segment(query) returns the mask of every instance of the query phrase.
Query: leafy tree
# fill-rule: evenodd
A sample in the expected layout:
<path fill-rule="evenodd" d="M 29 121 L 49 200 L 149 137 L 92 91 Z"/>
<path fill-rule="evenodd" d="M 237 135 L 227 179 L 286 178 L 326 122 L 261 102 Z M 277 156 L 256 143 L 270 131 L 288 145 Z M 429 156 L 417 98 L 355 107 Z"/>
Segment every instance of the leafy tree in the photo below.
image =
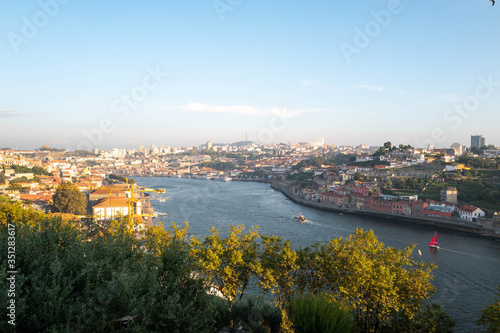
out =
<path fill-rule="evenodd" d="M 2 170 L 0 173 L 0 185 L 3 185 L 7 180 L 6 176 L 5 175 L 5 171 Z"/>
<path fill-rule="evenodd" d="M 87 199 L 85 195 L 77 189 L 73 183 L 63 182 L 59 187 L 53 197 L 53 203 L 52 208 L 53 212 L 60 212 L 74 214 L 85 214 L 87 205 Z"/>
<path fill-rule="evenodd" d="M 201 163 L 201 167 L 206 167 L 215 169 L 221 171 L 228 171 L 236 169 L 237 165 L 235 162 L 214 162 L 210 161 L 212 162 L 205 162 Z"/>
<path fill-rule="evenodd" d="M 500 332 L 500 286 L 497 288 L 498 294 L 495 298 L 495 302 L 488 305 L 487 308 L 483 309 L 481 313 L 480 319 L 478 320 L 478 324 L 485 327 L 489 332 Z"/>
<path fill-rule="evenodd" d="M 16 178 L 10 181 L 10 184 L 23 183 L 31 181 L 26 177 L 24 176 L 22 177 Z"/>
<path fill-rule="evenodd" d="M 286 306 L 289 302 L 294 294 L 295 286 L 294 272 L 298 269 L 297 259 L 298 259 L 297 253 L 292 249 L 288 240 L 284 241 L 279 236 L 261 236 L 262 240 L 259 253 L 260 269 L 258 276 L 259 281 L 258 285 L 264 293 L 270 292 L 274 297 L 274 299 L 279 306 Z"/>
<path fill-rule="evenodd" d="M 343 299 L 347 301 L 361 332 L 370 332 L 387 330 L 401 318 L 407 318 L 410 322 L 423 305 L 424 301 L 434 292 L 434 287 L 430 284 L 431 271 L 435 266 L 431 263 L 415 262 L 411 257 L 414 246 L 399 250 L 392 248 L 385 248 L 383 244 L 376 239 L 373 231 L 365 232 L 358 228 L 355 233 L 347 238 L 337 238 L 324 245 L 319 244 L 303 250 L 299 255 L 300 270 L 298 274 L 299 293 L 302 290 L 313 293 L 326 292 L 332 300 Z"/>
<path fill-rule="evenodd" d="M 440 305 L 436 303 L 427 304 L 422 308 L 409 325 L 404 325 L 403 328 L 410 327 L 412 332 L 433 333 L 452 333 L 454 327 L 456 323 L 449 315 L 445 313 Z M 401 332 L 395 329 L 398 327 L 394 327 L 394 332 Z"/>
<path fill-rule="evenodd" d="M 19 204 L 0 204 L 0 218 L 16 225 L 16 267 L 18 271 L 16 282 L 16 330 L 21 332 L 219 332 L 227 322 L 216 320 L 226 317 L 228 307 L 214 301 L 213 296 L 207 295 L 205 281 L 191 277 L 193 263 L 186 250 L 175 242 L 163 245 L 158 255 L 153 255 L 135 235 L 127 232 L 125 228 L 118 228 L 113 232 L 105 232 L 101 236 L 90 239 L 86 237 L 86 232 L 73 222 L 54 218 L 50 219 L 44 214 L 24 209 Z M 0 265 L 0 289 L 8 290 L 7 270 L 7 260 L 1 260 Z M 7 248 L 8 234 L 3 222 L 0 226 L 0 246 Z M 1 320 L 0 331 L 10 331 L 7 320 Z M 0 297 L 0 306 L 7 308 L 8 297 Z"/>
<path fill-rule="evenodd" d="M 231 301 L 235 300 L 238 295 L 240 300 L 243 296 L 249 284 L 250 280 L 260 269 L 257 259 L 258 243 L 255 241 L 260 237 L 258 233 L 258 228 L 255 227 L 245 233 L 245 227 L 240 225 L 235 226 L 230 226 L 227 237 L 223 238 L 219 235 L 220 230 L 211 227 L 211 235 L 206 236 L 203 242 L 198 239 L 192 239 L 192 255 L 197 261 L 197 267 L 202 276 L 216 283 L 214 287 L 220 291 L 223 295 Z"/>
<path fill-rule="evenodd" d="M 135 184 L 136 182 L 135 180 L 131 178 L 127 178 L 121 175 L 113 174 L 111 174 L 107 177 L 110 179 L 119 181 L 125 183 L 126 183 L 128 179 L 128 182 L 131 184 Z"/>

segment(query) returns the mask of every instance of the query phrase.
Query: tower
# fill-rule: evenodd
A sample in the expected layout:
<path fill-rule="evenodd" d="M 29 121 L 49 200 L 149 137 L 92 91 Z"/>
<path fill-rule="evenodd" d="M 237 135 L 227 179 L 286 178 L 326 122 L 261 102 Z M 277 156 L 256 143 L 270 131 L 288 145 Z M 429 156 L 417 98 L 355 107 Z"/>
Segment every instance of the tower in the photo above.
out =
<path fill-rule="evenodd" d="M 485 146 L 485 137 L 484 139 L 483 135 L 472 135 L 471 138 L 471 147 L 476 147 L 481 148 L 479 147 Z"/>

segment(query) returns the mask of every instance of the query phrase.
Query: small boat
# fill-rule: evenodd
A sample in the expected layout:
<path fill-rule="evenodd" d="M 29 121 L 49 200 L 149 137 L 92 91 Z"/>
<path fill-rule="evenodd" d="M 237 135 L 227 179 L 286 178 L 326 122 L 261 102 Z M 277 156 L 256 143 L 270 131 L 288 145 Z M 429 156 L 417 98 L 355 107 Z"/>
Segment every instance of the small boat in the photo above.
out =
<path fill-rule="evenodd" d="M 419 255 L 421 256 L 422 254 L 420 250 L 418 250 Z"/>
<path fill-rule="evenodd" d="M 302 222 L 300 223 L 304 223 L 306 219 L 305 216 L 300 213 L 298 214 L 300 215 L 294 216 L 293 217 L 293 218 L 298 219 L 300 221 Z"/>
<path fill-rule="evenodd" d="M 430 247 L 433 248 L 439 249 L 437 235 L 436 231 L 435 233 L 429 244 Z"/>

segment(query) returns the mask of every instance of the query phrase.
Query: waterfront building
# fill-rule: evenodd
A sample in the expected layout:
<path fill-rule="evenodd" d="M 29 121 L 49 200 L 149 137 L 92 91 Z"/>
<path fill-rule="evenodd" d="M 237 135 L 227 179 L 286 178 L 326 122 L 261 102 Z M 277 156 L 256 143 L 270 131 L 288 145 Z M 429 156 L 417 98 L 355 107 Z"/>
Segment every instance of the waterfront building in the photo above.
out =
<path fill-rule="evenodd" d="M 124 197 L 108 197 L 103 199 L 102 199 L 95 205 L 94 205 L 92 209 L 94 218 L 98 219 L 115 218 L 122 216 L 129 216 L 129 209 L 128 198 Z"/>
<path fill-rule="evenodd" d="M 454 212 L 454 206 L 449 206 L 445 204 L 437 203 L 430 201 L 429 205 L 423 210 L 423 214 L 429 216 L 448 217 L 452 217 Z"/>
<path fill-rule="evenodd" d="M 447 187 L 443 189 L 442 189 L 440 193 L 441 195 L 441 202 L 445 202 L 450 203 L 457 204 L 457 198 L 458 192 L 456 187 Z"/>
<path fill-rule="evenodd" d="M 471 222 L 477 222 L 479 217 L 483 217 L 485 216 L 485 212 L 480 209 L 480 208 L 472 206 L 466 205 L 458 205 L 456 206 L 455 207 L 455 211 L 460 217 L 461 218 Z"/>

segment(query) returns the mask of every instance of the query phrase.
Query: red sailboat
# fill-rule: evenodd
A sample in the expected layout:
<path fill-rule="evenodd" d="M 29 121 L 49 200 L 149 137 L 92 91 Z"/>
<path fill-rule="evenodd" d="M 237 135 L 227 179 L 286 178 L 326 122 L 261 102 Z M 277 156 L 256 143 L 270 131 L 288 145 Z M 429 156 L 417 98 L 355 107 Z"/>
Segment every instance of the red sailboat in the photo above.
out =
<path fill-rule="evenodd" d="M 433 248 L 439 249 L 437 236 L 436 231 L 432 239 L 429 244 L 430 247 Z"/>

